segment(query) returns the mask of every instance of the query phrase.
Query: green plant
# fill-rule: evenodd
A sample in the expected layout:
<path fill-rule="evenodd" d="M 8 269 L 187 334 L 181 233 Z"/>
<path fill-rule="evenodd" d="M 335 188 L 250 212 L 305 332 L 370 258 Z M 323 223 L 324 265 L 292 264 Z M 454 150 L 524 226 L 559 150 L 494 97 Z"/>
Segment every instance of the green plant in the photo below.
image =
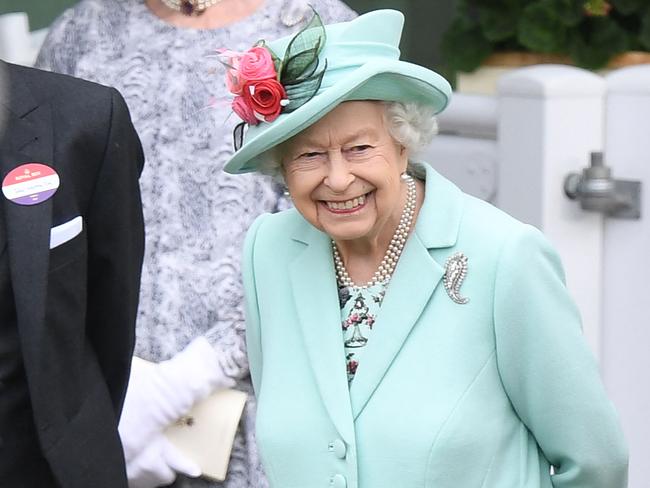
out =
<path fill-rule="evenodd" d="M 459 71 L 474 71 L 492 52 L 505 51 L 530 51 L 568 56 L 576 65 L 590 69 L 602 68 L 614 56 L 628 50 L 650 51 L 650 0 L 460 0 L 456 16 L 442 39 L 442 57 L 451 69 Z"/>

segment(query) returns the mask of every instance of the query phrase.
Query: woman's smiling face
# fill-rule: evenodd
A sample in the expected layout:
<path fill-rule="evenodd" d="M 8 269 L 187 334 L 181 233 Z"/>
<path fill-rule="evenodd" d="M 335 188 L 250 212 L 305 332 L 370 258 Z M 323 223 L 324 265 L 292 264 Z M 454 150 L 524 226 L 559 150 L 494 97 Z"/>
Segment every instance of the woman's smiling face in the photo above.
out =
<path fill-rule="evenodd" d="M 384 106 L 381 102 L 365 101 L 350 101 L 341 104 L 313 125 L 280 146 L 284 178 L 296 208 L 310 223 L 338 242 L 342 241 L 390 239 L 402 213 L 405 196 L 405 188 L 400 177 L 407 167 L 408 152 L 392 138 L 386 126 L 384 118 Z"/>

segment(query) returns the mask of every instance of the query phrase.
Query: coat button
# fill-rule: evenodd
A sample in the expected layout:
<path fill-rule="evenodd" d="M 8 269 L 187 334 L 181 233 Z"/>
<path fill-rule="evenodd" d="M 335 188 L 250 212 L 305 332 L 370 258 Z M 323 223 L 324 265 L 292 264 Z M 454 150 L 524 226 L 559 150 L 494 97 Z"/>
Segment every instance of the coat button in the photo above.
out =
<path fill-rule="evenodd" d="M 345 443 L 341 440 L 337 439 L 330 443 L 331 448 L 330 450 L 334 453 L 337 458 L 344 459 L 346 456 L 346 451 L 347 451 Z"/>
<path fill-rule="evenodd" d="M 347 487 L 347 483 L 346 479 L 343 475 L 339 474 L 337 474 L 330 478 L 330 486 L 334 488 L 345 488 Z"/>

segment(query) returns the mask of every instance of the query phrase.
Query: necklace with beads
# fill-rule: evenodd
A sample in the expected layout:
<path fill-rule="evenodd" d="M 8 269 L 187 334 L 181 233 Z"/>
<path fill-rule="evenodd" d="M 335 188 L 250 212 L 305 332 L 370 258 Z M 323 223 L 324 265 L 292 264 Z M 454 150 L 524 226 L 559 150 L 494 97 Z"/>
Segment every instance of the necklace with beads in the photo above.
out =
<path fill-rule="evenodd" d="M 413 178 L 406 174 L 404 178 L 407 183 L 407 199 L 397 228 L 389 244 L 387 251 L 370 281 L 362 285 L 357 285 L 353 282 L 348 273 L 335 243 L 332 239 L 332 249 L 337 278 L 339 287 L 347 287 L 361 289 L 366 289 L 371 286 L 390 281 L 409 234 L 412 225 L 415 212 L 417 195 L 416 184 Z"/>
<path fill-rule="evenodd" d="M 160 0 L 164 5 L 173 10 L 178 11 L 187 16 L 198 16 L 204 13 L 205 10 L 221 1 L 222 0 Z"/>

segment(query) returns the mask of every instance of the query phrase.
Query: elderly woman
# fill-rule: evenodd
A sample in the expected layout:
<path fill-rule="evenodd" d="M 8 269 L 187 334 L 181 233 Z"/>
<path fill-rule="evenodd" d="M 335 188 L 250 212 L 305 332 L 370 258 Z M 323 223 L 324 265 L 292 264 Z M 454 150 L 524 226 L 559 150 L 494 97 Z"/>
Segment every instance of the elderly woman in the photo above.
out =
<path fill-rule="evenodd" d="M 257 438 L 271 487 L 445 488 L 625 488 L 628 458 L 617 417 L 607 398 L 594 361 L 582 337 L 578 313 L 566 290 L 559 257 L 539 231 L 464 193 L 428 166 L 411 160 L 414 151 L 428 140 L 434 129 L 433 114 L 443 109 L 451 93 L 448 83 L 433 71 L 398 60 L 402 15 L 394 11 L 376 11 L 344 24 L 312 28 L 297 37 L 261 45 L 275 62 L 276 78 L 240 76 L 235 56 L 228 65 L 235 111 L 250 123 L 241 147 L 225 167 L 228 172 L 277 172 L 285 181 L 296 209 L 260 217 L 249 230 L 245 250 L 244 280 L 248 306 L 248 354 L 258 403 Z M 300 67 L 291 65 L 303 56 Z"/>

